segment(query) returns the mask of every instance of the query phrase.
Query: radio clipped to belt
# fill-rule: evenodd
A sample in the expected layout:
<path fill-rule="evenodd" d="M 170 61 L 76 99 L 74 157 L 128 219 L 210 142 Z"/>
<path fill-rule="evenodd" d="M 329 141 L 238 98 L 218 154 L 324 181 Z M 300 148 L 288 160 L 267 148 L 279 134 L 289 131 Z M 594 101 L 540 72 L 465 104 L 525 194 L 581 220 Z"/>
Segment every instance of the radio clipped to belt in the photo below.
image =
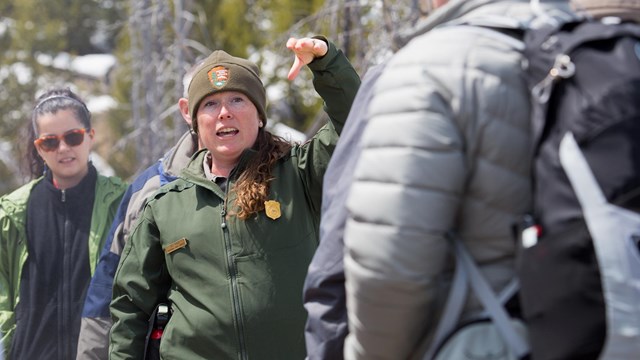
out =
<path fill-rule="evenodd" d="M 144 360 L 160 360 L 159 348 L 164 329 L 168 322 L 171 316 L 171 311 L 169 303 L 159 303 L 156 307 L 149 320 L 149 327 L 146 338 Z"/>

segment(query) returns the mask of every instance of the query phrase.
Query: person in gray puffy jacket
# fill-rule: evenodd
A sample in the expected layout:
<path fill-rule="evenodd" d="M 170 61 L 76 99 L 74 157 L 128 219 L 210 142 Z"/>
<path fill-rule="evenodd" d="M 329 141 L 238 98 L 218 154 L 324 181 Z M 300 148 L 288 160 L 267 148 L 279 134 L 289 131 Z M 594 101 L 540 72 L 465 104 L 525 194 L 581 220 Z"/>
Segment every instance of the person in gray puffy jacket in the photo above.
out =
<path fill-rule="evenodd" d="M 514 276 L 516 243 L 511 230 L 513 224 L 531 205 L 531 186 L 529 178 L 529 95 L 522 68 L 522 41 L 511 34 L 532 25 L 537 10 L 526 0 L 435 0 L 430 3 L 436 9 L 418 27 L 408 43 L 389 60 L 375 86 L 368 110 L 369 122 L 363 134 L 361 150 L 347 201 L 349 213 L 345 230 L 345 270 L 349 332 L 345 342 L 344 355 L 346 359 L 398 359 L 421 358 L 439 320 L 454 264 L 446 234 L 453 232 L 462 240 L 494 290 L 501 291 Z M 539 3 L 539 14 L 570 18 L 571 14 L 567 1 L 548 1 Z M 482 308 L 478 301 L 468 296 L 462 315 L 462 321 Z"/>

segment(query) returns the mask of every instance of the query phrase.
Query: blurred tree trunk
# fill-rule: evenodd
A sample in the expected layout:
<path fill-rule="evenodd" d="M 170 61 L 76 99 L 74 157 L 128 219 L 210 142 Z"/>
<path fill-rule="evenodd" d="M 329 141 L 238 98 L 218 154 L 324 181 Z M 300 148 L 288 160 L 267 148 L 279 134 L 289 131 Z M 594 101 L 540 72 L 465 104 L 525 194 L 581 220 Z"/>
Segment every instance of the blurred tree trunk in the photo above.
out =
<path fill-rule="evenodd" d="M 146 168 L 164 154 L 178 139 L 186 129 L 185 123 L 180 114 L 176 105 L 178 100 L 182 95 L 182 76 L 187 67 L 186 40 L 191 26 L 186 20 L 185 0 L 170 1 L 164 0 L 129 0 L 130 14 L 129 30 L 131 62 L 131 109 L 134 131 L 124 135 L 131 142 L 135 145 L 135 155 L 139 170 Z"/>
<path fill-rule="evenodd" d="M 172 73 L 174 77 L 174 82 L 179 85 L 183 84 L 181 75 L 188 67 L 185 60 L 184 51 L 184 46 L 188 33 L 189 28 L 186 25 L 184 12 L 184 0 L 174 0 L 174 21 L 173 30 L 175 34 L 176 42 L 173 47 L 174 60 Z M 185 123 L 179 111 L 173 113 L 174 126 L 173 133 L 173 138 L 177 139 L 182 135 Z M 176 100 L 183 96 L 183 86 L 175 86 L 173 93 Z"/>

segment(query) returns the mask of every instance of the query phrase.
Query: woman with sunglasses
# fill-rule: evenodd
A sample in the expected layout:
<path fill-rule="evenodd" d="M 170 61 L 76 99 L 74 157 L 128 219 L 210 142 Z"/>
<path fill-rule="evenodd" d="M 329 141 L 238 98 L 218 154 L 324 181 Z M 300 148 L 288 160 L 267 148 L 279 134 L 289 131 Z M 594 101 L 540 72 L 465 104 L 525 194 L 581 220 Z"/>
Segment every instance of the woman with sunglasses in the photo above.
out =
<path fill-rule="evenodd" d="M 119 178 L 101 176 L 89 160 L 95 134 L 90 122 L 90 112 L 80 98 L 68 89 L 54 89 L 37 98 L 29 128 L 30 167 L 34 180 L 0 199 L 0 329 L 5 350 L 5 359 L 75 359 L 82 307 L 86 290 L 114 216 L 126 186 Z"/>

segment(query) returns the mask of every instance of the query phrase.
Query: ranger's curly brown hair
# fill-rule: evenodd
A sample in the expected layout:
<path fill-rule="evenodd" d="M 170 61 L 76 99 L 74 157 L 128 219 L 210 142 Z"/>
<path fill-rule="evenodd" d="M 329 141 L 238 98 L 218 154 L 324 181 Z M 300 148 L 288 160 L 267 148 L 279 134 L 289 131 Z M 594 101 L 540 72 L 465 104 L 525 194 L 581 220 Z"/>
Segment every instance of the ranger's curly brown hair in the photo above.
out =
<path fill-rule="evenodd" d="M 253 148 L 257 152 L 257 156 L 252 157 L 242 172 L 235 184 L 233 190 L 236 194 L 235 204 L 237 209 L 234 213 L 240 219 L 245 220 L 265 209 L 264 203 L 268 198 L 269 188 L 269 184 L 273 179 L 271 172 L 275 163 L 281 158 L 289 152 L 292 147 L 291 143 L 282 138 L 262 129 L 261 128 Z"/>

